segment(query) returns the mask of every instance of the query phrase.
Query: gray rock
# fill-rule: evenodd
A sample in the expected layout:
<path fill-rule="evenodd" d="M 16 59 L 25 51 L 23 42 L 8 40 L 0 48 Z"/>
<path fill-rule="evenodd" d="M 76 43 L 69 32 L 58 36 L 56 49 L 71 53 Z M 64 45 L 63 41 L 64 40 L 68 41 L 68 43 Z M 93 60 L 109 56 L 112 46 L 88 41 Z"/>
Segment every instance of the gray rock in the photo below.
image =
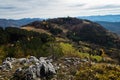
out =
<path fill-rule="evenodd" d="M 16 61 L 16 58 L 13 58 L 7 57 L 3 62 L 7 61 L 12 62 L 12 63 Z"/>
<path fill-rule="evenodd" d="M 38 60 L 34 62 L 37 62 L 33 65 L 28 66 L 30 67 L 24 68 L 20 68 L 15 71 L 14 76 L 15 80 L 16 80 L 21 77 L 23 80 L 34 80 L 39 79 L 37 80 L 41 79 L 45 79 L 46 78 L 47 79 L 51 77 L 52 75 L 56 74 L 56 71 L 54 67 L 50 61 L 46 61 L 45 59 L 47 58 L 41 57 L 39 60 L 38 62 Z M 33 61 L 38 58 L 32 57 L 31 60 Z M 20 75 L 20 74 L 24 74 L 25 75 Z M 21 60 L 24 61 L 24 59 Z"/>
<path fill-rule="evenodd" d="M 39 60 L 41 62 L 46 62 L 46 59 L 48 58 L 44 57 L 40 57 Z"/>
<path fill-rule="evenodd" d="M 4 61 L 2 65 L 0 67 L 2 70 L 8 70 L 13 68 L 11 67 L 13 67 L 11 62 L 7 61 Z"/>
<path fill-rule="evenodd" d="M 21 59 L 17 59 L 17 62 L 21 64 L 21 65 L 25 64 L 29 64 L 29 63 L 28 59 L 24 58 L 19 58 Z"/>
<path fill-rule="evenodd" d="M 88 62 L 88 60 L 86 59 L 81 59 L 81 62 Z"/>
<path fill-rule="evenodd" d="M 40 61 L 34 56 L 30 56 L 29 61 L 30 62 L 36 63 Z"/>
<path fill-rule="evenodd" d="M 56 74 L 56 72 L 54 66 L 53 67 L 52 63 L 48 62 L 47 65 L 50 73 L 55 74 Z"/>

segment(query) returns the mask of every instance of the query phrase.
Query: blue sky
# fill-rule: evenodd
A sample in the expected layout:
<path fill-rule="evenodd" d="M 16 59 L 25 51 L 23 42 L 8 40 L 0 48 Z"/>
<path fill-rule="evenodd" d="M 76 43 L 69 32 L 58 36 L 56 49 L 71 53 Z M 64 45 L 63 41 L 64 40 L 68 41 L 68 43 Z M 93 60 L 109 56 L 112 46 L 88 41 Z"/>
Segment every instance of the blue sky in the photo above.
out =
<path fill-rule="evenodd" d="M 118 0 L 0 0 L 0 18 L 12 18 L 16 19 L 23 18 L 51 18 L 56 17 L 73 16 L 71 17 L 78 16 L 82 16 L 99 15 L 103 15 L 114 14 L 112 15 L 119 14 L 120 12 L 120 1 Z"/>

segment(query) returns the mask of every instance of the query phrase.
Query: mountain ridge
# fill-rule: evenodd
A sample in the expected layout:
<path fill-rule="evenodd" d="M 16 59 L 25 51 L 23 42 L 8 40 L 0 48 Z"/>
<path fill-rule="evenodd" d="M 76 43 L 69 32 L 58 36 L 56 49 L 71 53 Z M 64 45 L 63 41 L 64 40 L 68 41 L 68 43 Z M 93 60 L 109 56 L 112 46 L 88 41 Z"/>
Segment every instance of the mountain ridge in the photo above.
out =
<path fill-rule="evenodd" d="M 3 27 L 19 27 L 23 25 L 27 24 L 34 21 L 43 20 L 40 18 L 24 18 L 22 19 L 17 19 L 19 20 L 11 19 L 0 19 L 0 26 Z"/>
<path fill-rule="evenodd" d="M 77 18 L 81 19 L 85 19 L 90 20 L 96 22 L 100 24 L 105 28 L 113 32 L 118 34 L 119 36 L 120 34 L 120 30 L 119 32 L 120 28 L 119 25 L 120 19 L 120 15 L 99 15 L 101 16 L 97 15 L 99 16 L 78 16 Z M 45 19 L 41 18 L 23 18 L 21 19 L 0 19 L 0 26 L 3 27 L 10 27 L 8 26 L 15 27 L 19 27 L 23 25 L 27 24 L 31 22 L 40 20 L 40 21 Z"/>
<path fill-rule="evenodd" d="M 119 39 L 119 37 L 115 34 L 114 34 L 111 32 L 110 32 L 100 25 L 94 22 L 92 22 L 88 20 L 84 20 L 75 18 L 68 17 L 66 18 L 59 18 L 49 19 L 45 21 L 46 20 L 42 21 L 37 21 L 30 23 L 26 25 L 24 25 L 24 27 L 27 26 L 32 26 L 32 27 L 36 28 L 40 29 L 38 28 L 44 29 L 49 31 L 50 30 L 51 32 L 51 29 L 59 28 L 61 31 L 61 29 L 65 29 L 69 30 L 64 34 L 68 34 L 66 36 L 72 39 L 73 40 L 77 41 L 78 39 L 78 41 L 81 40 L 90 42 L 95 43 L 104 44 L 102 45 L 107 44 L 113 45 L 111 44 L 117 43 L 113 40 L 115 39 Z"/>

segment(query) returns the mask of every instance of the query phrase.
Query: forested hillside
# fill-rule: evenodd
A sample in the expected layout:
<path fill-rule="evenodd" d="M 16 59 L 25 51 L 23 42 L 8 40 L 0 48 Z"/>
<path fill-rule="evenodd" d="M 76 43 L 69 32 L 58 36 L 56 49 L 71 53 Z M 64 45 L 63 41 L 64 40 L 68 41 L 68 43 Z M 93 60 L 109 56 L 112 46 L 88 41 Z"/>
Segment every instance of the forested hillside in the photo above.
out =
<path fill-rule="evenodd" d="M 105 53 L 112 57 L 113 59 L 113 57 L 118 59 L 119 53 L 120 44 L 120 40 L 119 36 L 116 35 L 118 34 L 115 34 L 107 30 L 100 25 L 96 23 L 92 22 L 88 20 L 84 20 L 75 18 L 68 17 L 66 18 L 61 18 L 49 19 L 45 21 L 46 20 L 40 21 L 36 21 L 23 26 L 24 27 L 28 28 L 31 27 L 37 29 L 41 29 L 46 31 L 52 35 L 58 38 L 55 39 L 61 38 L 60 39 L 60 41 L 62 37 L 62 41 L 66 41 L 75 42 L 77 44 L 76 47 L 81 47 L 83 46 L 79 44 L 82 42 L 82 43 L 84 42 L 89 45 L 90 50 L 86 51 L 88 50 L 83 50 L 83 47 L 82 50 L 79 51 L 81 51 L 94 54 L 96 49 L 99 50 L 102 48 L 103 50 L 104 48 Z M 34 32 L 34 29 L 33 30 Z M 94 47 L 95 46 L 97 47 Z"/>

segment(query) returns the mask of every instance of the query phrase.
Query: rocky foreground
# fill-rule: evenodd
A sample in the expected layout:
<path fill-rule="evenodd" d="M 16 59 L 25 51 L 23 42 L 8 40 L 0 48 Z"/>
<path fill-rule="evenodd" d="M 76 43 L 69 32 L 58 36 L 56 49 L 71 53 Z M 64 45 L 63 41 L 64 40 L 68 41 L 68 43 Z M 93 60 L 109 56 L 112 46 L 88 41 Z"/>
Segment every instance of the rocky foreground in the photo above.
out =
<path fill-rule="evenodd" d="M 0 67 L 0 80 L 101 80 L 102 76 L 106 75 L 107 76 L 103 77 L 103 80 L 109 80 L 107 79 L 114 80 L 119 80 L 120 78 L 120 67 L 119 65 L 115 65 L 103 63 L 97 63 L 90 61 L 87 59 L 83 59 L 75 57 L 66 57 L 55 60 L 49 57 L 40 57 L 39 59 L 33 56 L 31 56 L 27 58 L 21 58 L 17 59 L 15 58 L 11 58 L 9 57 L 4 60 Z M 105 72 L 104 70 L 105 68 Z M 115 71 L 115 75 L 114 73 Z M 112 74 L 114 75 L 111 75 Z"/>
<path fill-rule="evenodd" d="M 3 80 L 1 79 L 5 80 L 5 78 L 9 78 L 12 80 L 35 80 L 46 79 L 50 79 L 51 76 L 55 74 L 56 74 L 56 70 L 54 66 L 53 66 L 51 62 L 52 62 L 52 59 L 48 59 L 44 57 L 40 57 L 39 59 L 35 58 L 37 57 L 31 56 L 28 58 L 19 58 L 21 59 L 11 58 L 9 57 L 5 59 L 0 67 L 1 71 L 0 80 Z M 9 74 L 9 77 L 8 76 Z"/>

